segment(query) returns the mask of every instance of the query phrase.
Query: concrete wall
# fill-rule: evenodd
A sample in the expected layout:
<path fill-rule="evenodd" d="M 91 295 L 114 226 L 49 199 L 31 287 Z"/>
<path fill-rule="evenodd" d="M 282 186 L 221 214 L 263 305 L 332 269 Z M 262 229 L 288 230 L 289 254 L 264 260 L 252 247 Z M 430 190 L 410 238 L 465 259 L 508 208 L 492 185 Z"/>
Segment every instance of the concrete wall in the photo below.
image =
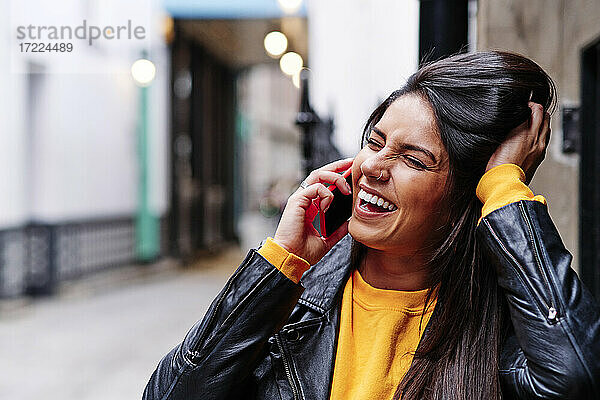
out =
<path fill-rule="evenodd" d="M 559 105 L 579 105 L 580 79 L 580 60 L 582 48 L 600 36 L 600 0 L 480 0 L 478 12 L 478 49 L 500 49 L 514 51 L 530 57 L 546 70 L 557 84 Z M 559 108 L 552 118 L 552 136 L 546 158 L 540 167 L 531 185 L 533 190 L 547 198 L 551 216 L 555 222 L 567 247 L 574 255 L 573 266 L 578 269 L 579 172 L 577 155 L 567 155 L 561 152 L 562 140 L 562 122 Z"/>

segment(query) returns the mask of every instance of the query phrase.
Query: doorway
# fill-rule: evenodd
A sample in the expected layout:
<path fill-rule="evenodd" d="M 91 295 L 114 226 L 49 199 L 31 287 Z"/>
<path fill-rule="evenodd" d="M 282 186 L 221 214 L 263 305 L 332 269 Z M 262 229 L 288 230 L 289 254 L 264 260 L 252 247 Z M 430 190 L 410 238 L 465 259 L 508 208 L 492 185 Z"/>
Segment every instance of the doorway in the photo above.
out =
<path fill-rule="evenodd" d="M 233 207 L 234 189 L 235 72 L 191 38 L 186 37 L 179 29 L 176 21 L 176 39 L 172 46 L 172 73 L 171 86 L 173 90 L 172 105 L 172 155 L 170 235 L 170 253 L 187 261 L 193 259 L 196 252 L 203 250 L 213 251 L 236 239 Z"/>
<path fill-rule="evenodd" d="M 580 272 L 582 279 L 588 288 L 593 292 L 597 299 L 600 299 L 600 110 L 600 37 L 582 51 L 581 114 L 581 147 L 580 170 L 580 247 L 581 263 Z"/>

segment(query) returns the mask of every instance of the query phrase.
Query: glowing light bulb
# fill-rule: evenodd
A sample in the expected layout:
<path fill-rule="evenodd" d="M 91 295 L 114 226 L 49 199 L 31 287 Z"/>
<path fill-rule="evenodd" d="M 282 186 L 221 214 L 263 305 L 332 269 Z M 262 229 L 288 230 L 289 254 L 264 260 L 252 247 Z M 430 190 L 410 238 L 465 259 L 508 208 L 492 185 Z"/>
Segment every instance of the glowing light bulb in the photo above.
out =
<path fill-rule="evenodd" d="M 281 56 L 287 48 L 288 42 L 287 38 L 282 32 L 274 31 L 267 34 L 264 39 L 264 47 L 268 55 L 274 58 Z"/>
<path fill-rule="evenodd" d="M 155 77 L 156 73 L 156 68 L 154 64 L 150 61 L 146 59 L 139 59 L 134 62 L 131 67 L 131 73 L 133 78 L 137 85 L 142 86 L 148 86 L 152 82 Z"/>
<path fill-rule="evenodd" d="M 280 67 L 283 72 L 288 75 L 292 76 L 298 73 L 302 69 L 303 65 L 303 61 L 302 57 L 298 54 L 294 52 L 288 52 L 281 57 L 280 62 Z"/>
<path fill-rule="evenodd" d="M 300 8 L 302 4 L 302 0 L 278 0 L 279 5 L 282 10 L 287 14 L 293 14 L 297 12 Z"/>

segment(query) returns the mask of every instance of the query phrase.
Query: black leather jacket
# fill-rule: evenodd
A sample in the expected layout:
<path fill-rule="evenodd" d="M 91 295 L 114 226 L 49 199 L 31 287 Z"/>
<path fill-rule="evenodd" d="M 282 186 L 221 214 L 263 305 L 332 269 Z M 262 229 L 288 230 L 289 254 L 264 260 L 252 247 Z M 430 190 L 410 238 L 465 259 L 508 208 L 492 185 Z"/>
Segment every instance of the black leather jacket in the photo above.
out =
<path fill-rule="evenodd" d="M 143 399 L 287 399 L 328 400 L 333 371 L 342 292 L 350 273 L 349 250 L 351 239 L 347 235 L 321 261 L 306 272 L 299 284 L 295 284 L 254 250 L 250 252 L 211 305 L 204 318 L 191 329 L 183 341 L 162 359 L 146 387 Z M 494 256 L 499 283 L 507 298 L 514 331 L 503 346 L 499 368 L 504 397 L 510 399 L 600 399 L 600 311 L 598 305 L 570 267 L 571 256 L 564 247 L 544 205 L 536 201 L 520 201 L 495 210 L 483 219 L 476 230 Z"/>

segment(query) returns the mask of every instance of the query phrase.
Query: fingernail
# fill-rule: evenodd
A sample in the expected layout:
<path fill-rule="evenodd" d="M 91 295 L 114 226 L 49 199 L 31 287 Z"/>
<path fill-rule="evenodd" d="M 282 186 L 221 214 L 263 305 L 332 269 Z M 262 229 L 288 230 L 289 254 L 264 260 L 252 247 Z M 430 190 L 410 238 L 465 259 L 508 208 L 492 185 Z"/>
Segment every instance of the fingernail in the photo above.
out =
<path fill-rule="evenodd" d="M 351 192 L 352 194 L 351 190 L 351 186 L 347 183 L 346 182 L 346 186 L 350 195 Z"/>

